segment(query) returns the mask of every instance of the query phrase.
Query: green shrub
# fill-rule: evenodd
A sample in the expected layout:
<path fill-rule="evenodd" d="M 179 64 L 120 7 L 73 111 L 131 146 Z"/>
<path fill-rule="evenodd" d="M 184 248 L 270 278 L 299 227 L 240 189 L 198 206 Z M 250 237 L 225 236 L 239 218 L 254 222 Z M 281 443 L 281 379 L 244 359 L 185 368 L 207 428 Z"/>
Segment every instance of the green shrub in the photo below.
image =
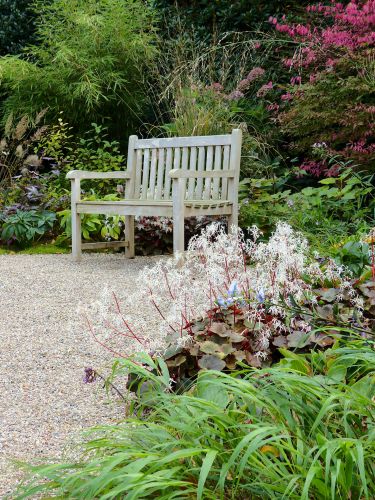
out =
<path fill-rule="evenodd" d="M 89 499 L 93 498 L 160 499 L 263 499 L 320 500 L 344 498 L 371 499 L 375 493 L 375 478 L 374 471 L 375 445 L 374 434 L 375 356 L 372 343 L 357 341 L 345 346 L 338 345 L 326 352 L 299 356 L 284 350 L 285 360 L 278 366 L 259 371 L 244 369 L 235 377 L 211 371 L 201 373 L 195 386 L 187 393 L 180 395 L 168 393 L 169 375 L 164 363 L 157 365 L 144 356 L 137 359 L 159 371 L 157 376 L 128 360 L 128 370 L 144 377 L 154 389 L 151 398 L 146 396 L 132 408 L 138 417 L 132 417 L 119 424 L 93 429 L 91 439 L 85 443 L 83 458 L 70 463 L 30 467 L 32 474 L 45 481 L 40 483 L 32 480 L 19 491 L 18 499 L 34 496 Z M 90 372 L 90 382 L 96 377 Z"/>
<path fill-rule="evenodd" d="M 35 15 L 30 8 L 30 0 L 0 0 L 0 55 L 11 54 L 17 54 L 28 44 L 34 40 L 35 30 Z"/>
<path fill-rule="evenodd" d="M 153 26 L 153 12 L 141 0 L 105 0 L 99 3 L 95 0 L 54 0 L 46 5 L 40 1 L 36 3 L 38 44 L 29 47 L 25 57 L 3 57 L 0 62 L 1 89 L 6 97 L 3 103 L 3 123 L 12 111 L 16 116 L 29 115 L 48 106 L 50 119 L 57 116 L 60 110 L 64 110 L 72 126 L 85 131 L 88 124 L 93 122 L 109 124 L 113 133 L 123 136 L 127 129 L 139 121 L 139 114 L 146 99 L 144 87 L 145 73 L 155 54 L 154 42 L 156 38 Z"/>
<path fill-rule="evenodd" d="M 240 212 L 240 223 L 242 227 L 248 227 L 255 224 L 267 235 L 272 231 L 276 223 L 280 220 L 287 220 L 292 227 L 304 233 L 311 243 L 312 248 L 319 250 L 324 254 L 335 252 L 334 247 L 357 234 L 358 238 L 367 234 L 374 223 L 374 211 L 375 205 L 373 193 L 373 180 L 371 176 L 356 173 L 347 162 L 343 162 L 336 156 L 332 164 L 341 173 L 336 177 L 329 177 L 318 182 L 313 186 L 302 187 L 307 183 L 303 178 L 298 179 L 289 175 L 274 179 L 248 179 L 243 181 L 240 187 L 240 198 L 242 202 Z M 299 187 L 301 191 L 295 191 Z"/>
<path fill-rule="evenodd" d="M 118 216 L 106 216 L 94 214 L 81 214 L 81 227 L 82 235 L 85 240 L 98 239 L 115 240 L 119 240 L 124 228 L 124 217 Z M 58 239 L 59 244 L 69 241 L 71 237 L 71 209 L 67 209 L 57 213 L 60 218 L 60 226 L 63 230 L 63 232 Z M 114 195 L 108 195 L 103 198 L 105 200 L 112 200 L 119 199 Z M 90 199 L 97 199 L 94 195 Z"/>
<path fill-rule="evenodd" d="M 182 1 L 168 0 L 154 0 L 155 5 L 162 15 L 162 27 L 168 35 L 174 35 L 180 31 L 181 25 L 194 28 L 200 40 L 208 40 L 223 32 L 234 31 L 252 31 L 260 26 L 266 29 L 269 16 L 286 12 L 301 13 L 301 7 L 307 4 L 306 0 L 294 1 L 273 0 L 265 2 L 258 0 L 249 1 L 245 0 L 239 0 L 235 2 L 231 0 L 217 0 L 213 2 L 205 0 Z"/>
<path fill-rule="evenodd" d="M 358 242 L 350 241 L 337 250 L 335 254 L 335 259 L 338 264 L 345 266 L 352 271 L 355 276 L 361 275 L 365 268 L 371 264 L 370 253 L 370 247 L 368 243 L 362 242 Z"/>
<path fill-rule="evenodd" d="M 39 212 L 34 210 L 26 211 L 17 210 L 14 214 L 6 215 L 3 219 L 1 238 L 4 242 L 15 242 L 21 246 L 25 246 L 42 237 L 52 228 L 56 219 L 55 213 L 47 211 L 43 211 Z"/>

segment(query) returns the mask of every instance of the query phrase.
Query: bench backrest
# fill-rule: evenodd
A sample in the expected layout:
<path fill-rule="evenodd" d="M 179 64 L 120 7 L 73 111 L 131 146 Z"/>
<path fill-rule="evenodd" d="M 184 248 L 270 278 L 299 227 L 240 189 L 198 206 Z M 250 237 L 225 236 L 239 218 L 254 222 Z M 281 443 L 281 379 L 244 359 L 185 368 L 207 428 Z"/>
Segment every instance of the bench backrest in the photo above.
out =
<path fill-rule="evenodd" d="M 241 150 L 242 137 L 241 130 L 236 129 L 227 135 L 140 139 L 134 135 L 129 138 L 127 171 L 132 175 L 127 183 L 125 195 L 128 199 L 170 200 L 172 196 L 171 179 L 168 174 L 171 169 L 179 169 L 205 171 L 212 170 L 236 170 L 236 178 L 230 179 L 217 177 L 213 179 L 189 178 L 186 184 L 186 200 L 231 200 L 237 195 Z"/>

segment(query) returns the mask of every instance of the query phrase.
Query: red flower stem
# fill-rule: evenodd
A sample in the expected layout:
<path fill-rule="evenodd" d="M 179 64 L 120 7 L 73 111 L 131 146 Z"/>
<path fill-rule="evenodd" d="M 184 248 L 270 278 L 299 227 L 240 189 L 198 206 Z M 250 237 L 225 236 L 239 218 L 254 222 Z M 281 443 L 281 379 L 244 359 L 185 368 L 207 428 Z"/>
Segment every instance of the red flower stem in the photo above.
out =
<path fill-rule="evenodd" d="M 128 338 L 132 338 L 133 340 L 134 336 L 131 334 L 127 334 L 119 330 L 113 325 L 108 321 L 106 319 L 105 323 L 108 328 L 112 329 L 115 334 L 118 335 Z M 146 340 L 142 337 L 139 337 L 144 341 Z"/>
<path fill-rule="evenodd" d="M 152 291 L 153 290 L 149 289 L 151 298 L 151 301 L 154 306 L 163 320 L 167 322 L 169 327 L 171 328 L 173 332 L 176 332 L 175 328 L 173 328 L 173 326 L 168 323 L 165 317 L 159 307 L 155 301 L 152 297 Z"/>
<path fill-rule="evenodd" d="M 171 290 L 171 289 L 167 275 L 166 271 L 165 270 L 163 271 L 165 279 L 169 292 L 170 296 L 171 296 L 172 300 L 175 300 L 175 298 Z"/>
<path fill-rule="evenodd" d="M 110 347 L 105 344 L 99 340 L 95 334 L 94 330 L 89 319 L 86 314 L 86 320 L 90 331 L 95 341 L 105 349 L 112 353 L 113 354 L 117 357 L 127 358 L 127 356 L 114 350 Z"/>
<path fill-rule="evenodd" d="M 118 300 L 114 292 L 113 291 L 113 296 L 115 301 L 118 313 L 120 316 L 125 326 L 128 330 L 139 343 L 144 347 L 145 347 L 145 345 L 135 333 L 131 328 L 125 319 L 121 311 L 120 305 Z"/>

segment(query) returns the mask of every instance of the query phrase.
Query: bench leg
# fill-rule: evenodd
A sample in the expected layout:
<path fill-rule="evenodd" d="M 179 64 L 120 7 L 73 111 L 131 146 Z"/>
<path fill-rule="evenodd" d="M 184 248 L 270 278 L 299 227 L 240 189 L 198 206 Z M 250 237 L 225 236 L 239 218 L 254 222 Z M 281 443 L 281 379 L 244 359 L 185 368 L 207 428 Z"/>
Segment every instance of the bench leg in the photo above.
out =
<path fill-rule="evenodd" d="M 73 259 L 77 262 L 81 260 L 82 253 L 82 249 L 81 247 L 82 243 L 81 236 L 81 216 L 77 212 L 74 206 L 72 206 L 71 216 L 72 218 L 71 222 L 72 234 L 72 255 Z"/>
<path fill-rule="evenodd" d="M 233 233 L 236 229 L 238 226 L 238 215 L 237 211 L 234 211 L 228 218 L 228 233 Z"/>
<path fill-rule="evenodd" d="M 125 249 L 125 257 L 130 258 L 134 258 L 135 256 L 134 230 L 134 216 L 125 216 L 125 241 L 127 241 L 128 245 Z"/>
<path fill-rule="evenodd" d="M 173 250 L 174 254 L 182 254 L 185 248 L 184 235 L 184 215 L 180 214 L 176 215 L 174 213 L 173 218 Z"/>
<path fill-rule="evenodd" d="M 184 240 L 184 200 L 186 187 L 186 183 L 185 179 L 173 179 L 172 189 L 173 211 L 173 251 L 175 256 L 179 254 L 182 258 L 182 255 L 185 249 Z"/>

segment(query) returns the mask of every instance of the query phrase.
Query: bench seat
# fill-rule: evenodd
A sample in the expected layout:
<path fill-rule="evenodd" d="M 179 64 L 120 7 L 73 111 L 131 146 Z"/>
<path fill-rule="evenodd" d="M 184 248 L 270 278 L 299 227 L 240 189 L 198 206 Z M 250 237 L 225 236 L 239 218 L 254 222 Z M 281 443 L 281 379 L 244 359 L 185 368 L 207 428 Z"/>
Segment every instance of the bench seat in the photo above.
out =
<path fill-rule="evenodd" d="M 77 204 L 77 213 L 82 213 L 112 215 L 155 216 L 160 216 L 173 217 L 173 204 L 172 200 L 163 200 L 159 201 L 151 200 L 124 200 L 122 201 L 82 201 Z M 220 200 L 184 200 L 184 213 L 186 217 L 192 216 L 209 215 L 230 215 L 232 212 L 232 202 Z"/>

